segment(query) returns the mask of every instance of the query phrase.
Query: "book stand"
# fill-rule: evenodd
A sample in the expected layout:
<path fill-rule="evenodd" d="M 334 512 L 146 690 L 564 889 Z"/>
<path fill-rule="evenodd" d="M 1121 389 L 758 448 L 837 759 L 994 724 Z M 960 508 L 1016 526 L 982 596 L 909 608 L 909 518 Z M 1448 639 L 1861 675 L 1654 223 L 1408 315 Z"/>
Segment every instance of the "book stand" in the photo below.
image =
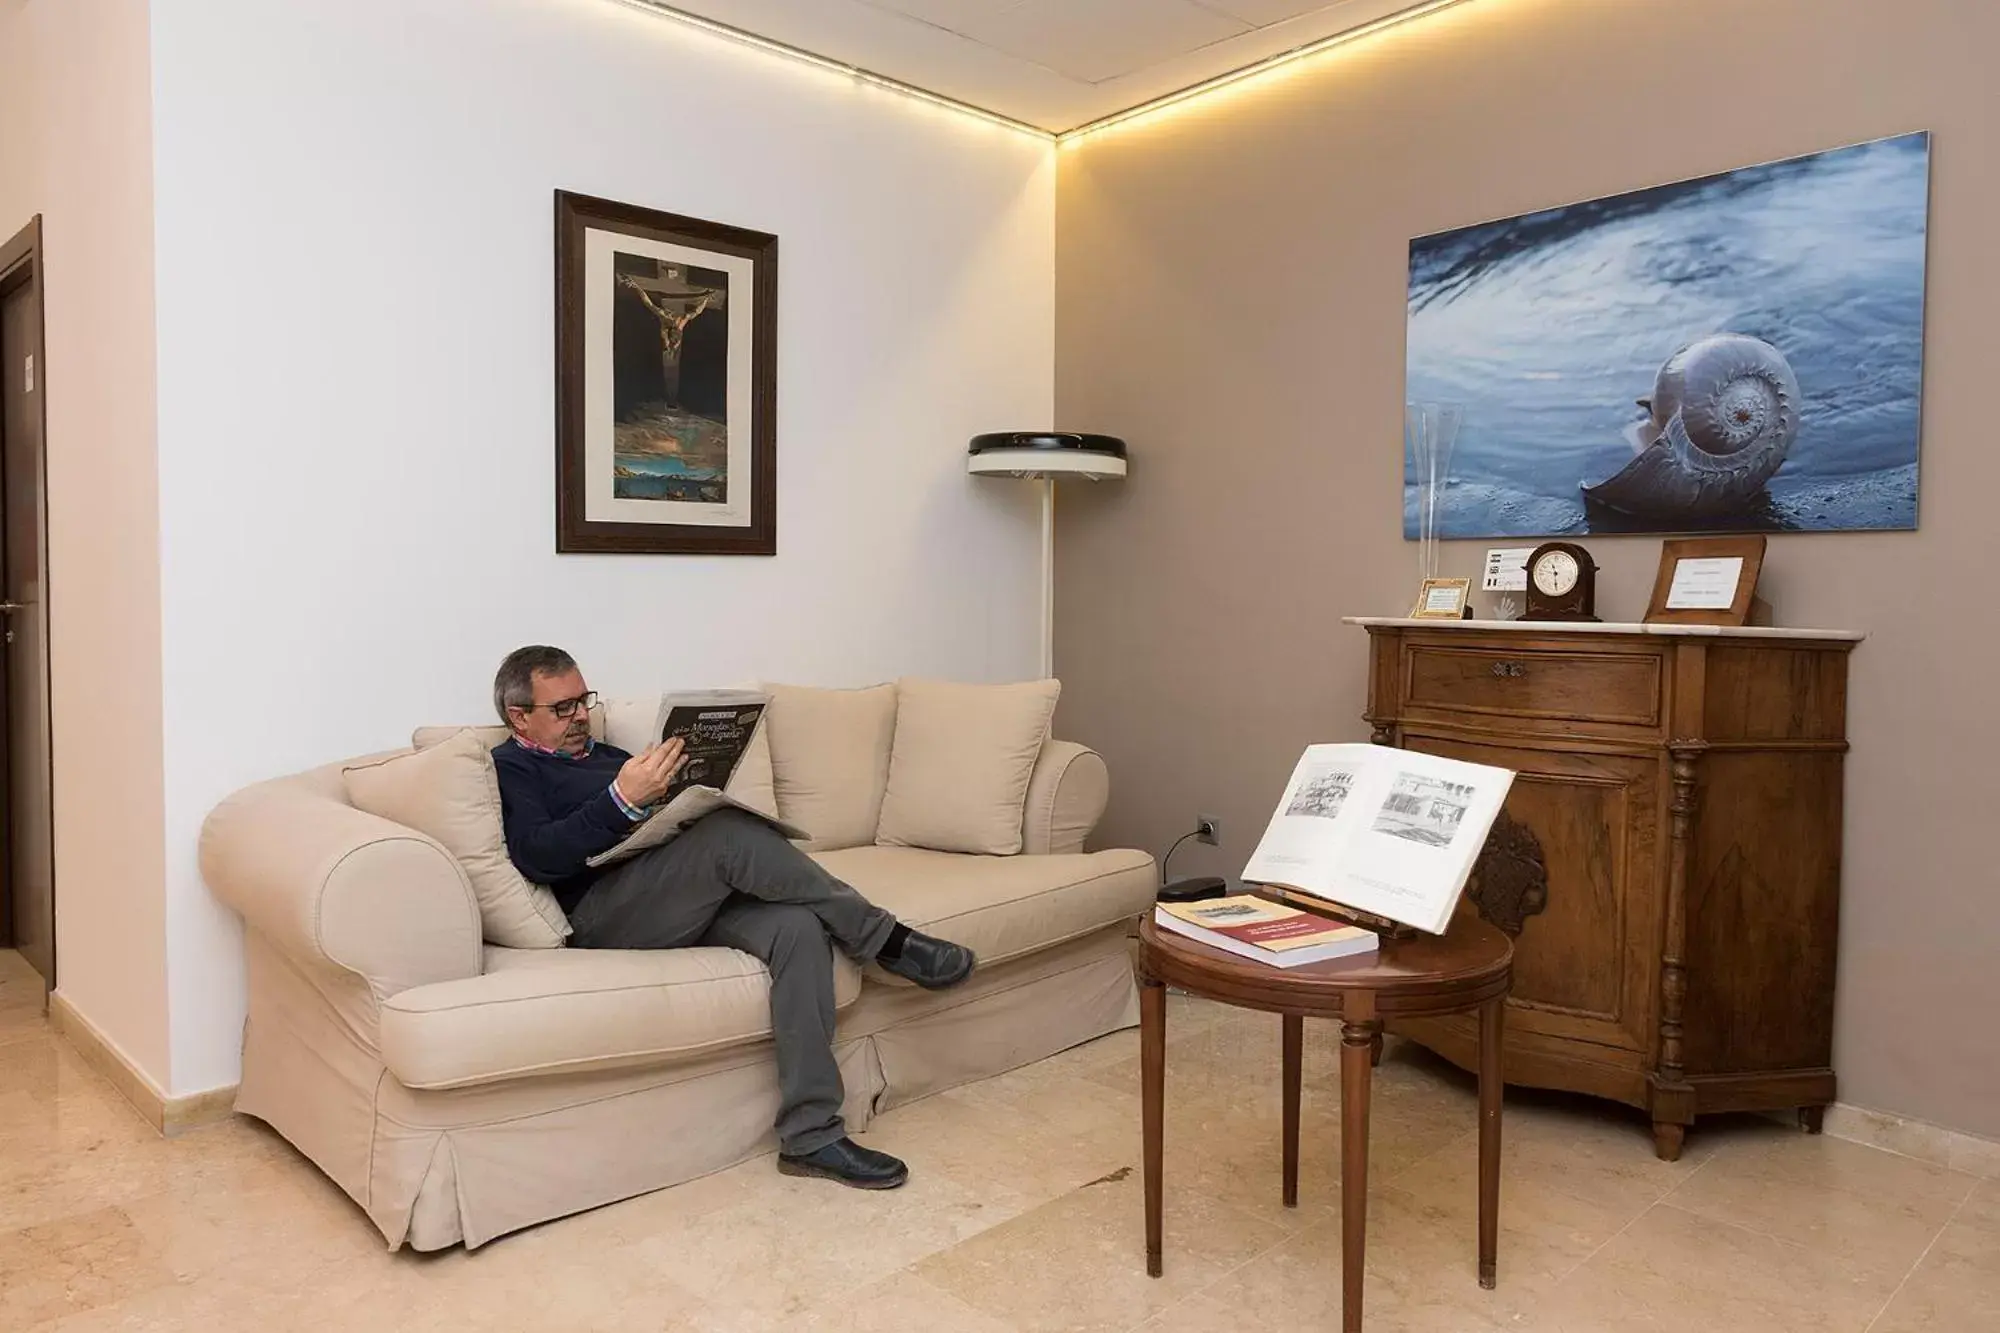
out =
<path fill-rule="evenodd" d="M 1376 933 L 1384 941 L 1413 939 L 1424 933 L 1415 927 L 1333 902 L 1285 885 L 1247 882 L 1245 886 L 1257 895 L 1303 911 Z"/>

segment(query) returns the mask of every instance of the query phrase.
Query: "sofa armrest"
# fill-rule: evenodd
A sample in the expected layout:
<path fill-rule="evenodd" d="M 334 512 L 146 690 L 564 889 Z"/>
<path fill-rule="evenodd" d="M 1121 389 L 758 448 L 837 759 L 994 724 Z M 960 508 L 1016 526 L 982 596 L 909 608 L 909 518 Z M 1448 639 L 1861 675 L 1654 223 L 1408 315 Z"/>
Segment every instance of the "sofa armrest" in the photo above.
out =
<path fill-rule="evenodd" d="M 278 951 L 311 975 L 336 969 L 361 977 L 378 1000 L 413 986 L 480 975 L 482 968 L 482 927 L 476 900 L 465 873 L 442 846 L 415 831 L 353 808 L 298 781 L 281 780 L 247 788 L 219 804 L 204 823 L 199 849 L 201 873 L 212 890 Z"/>
<path fill-rule="evenodd" d="M 1066 854 L 1079 852 L 1107 806 L 1109 790 L 1108 768 L 1101 756 L 1083 745 L 1051 739 L 1043 746 L 1029 784 L 1024 810 L 1023 852 L 1027 854 Z"/>

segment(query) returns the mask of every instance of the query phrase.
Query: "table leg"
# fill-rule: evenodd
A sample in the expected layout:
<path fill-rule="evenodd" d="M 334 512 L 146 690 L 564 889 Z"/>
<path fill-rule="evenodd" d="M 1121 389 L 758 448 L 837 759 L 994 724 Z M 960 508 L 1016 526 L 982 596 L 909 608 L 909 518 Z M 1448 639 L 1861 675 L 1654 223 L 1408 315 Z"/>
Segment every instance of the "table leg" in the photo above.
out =
<path fill-rule="evenodd" d="M 1146 981 L 1141 985 L 1141 1060 L 1143 1152 L 1147 1270 L 1151 1277 L 1162 1275 L 1162 1200 L 1165 1015 L 1166 988 L 1158 982 Z"/>
<path fill-rule="evenodd" d="M 1299 1164 L 1300 1110 L 1302 1073 L 1303 1019 L 1300 1015 L 1286 1014 L 1282 1016 L 1283 1058 L 1283 1205 L 1296 1208 Z"/>
<path fill-rule="evenodd" d="M 1371 1051 L 1374 1035 L 1382 1029 L 1379 1021 L 1344 1022 L 1341 1057 L 1342 1143 L 1343 1152 L 1342 1189 L 1343 1330 L 1347 1333 L 1362 1333 L 1362 1302 L 1365 1267 L 1368 1137 L 1372 1071 Z"/>
<path fill-rule="evenodd" d="M 1497 1238 L 1501 1157 L 1502 1100 L 1503 1088 L 1502 1054 L 1505 996 L 1487 1002 L 1481 1007 L 1479 1057 L 1479 1210 L 1478 1235 L 1479 1281 L 1482 1288 L 1494 1289 L 1497 1279 Z"/>

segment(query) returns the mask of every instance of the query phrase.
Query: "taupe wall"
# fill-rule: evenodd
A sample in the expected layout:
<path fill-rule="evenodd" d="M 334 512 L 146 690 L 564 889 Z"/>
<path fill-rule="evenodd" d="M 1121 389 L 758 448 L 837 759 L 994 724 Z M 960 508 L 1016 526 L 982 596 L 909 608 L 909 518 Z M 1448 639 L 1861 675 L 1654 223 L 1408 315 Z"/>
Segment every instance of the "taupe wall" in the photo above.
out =
<path fill-rule="evenodd" d="M 1364 634 L 1337 622 L 1343 614 L 1400 614 L 1414 593 L 1415 549 L 1399 535 L 1406 241 L 1442 228 L 1916 129 L 1936 131 L 1920 532 L 1774 538 L 1763 585 L 1782 623 L 1866 630 L 1853 662 L 1837 1062 L 1844 1100 L 2000 1137 L 2000 784 L 1999 599 L 2000 452 L 1992 405 L 2000 383 L 2000 105 L 1987 63 L 2000 45 L 2000 5 L 1965 0 L 1478 0 L 1272 79 L 1073 146 L 1063 153 L 1058 195 L 1058 421 L 1126 435 L 1135 449 L 1131 479 L 1121 487 L 1065 488 L 1059 521 L 1057 666 L 1066 683 L 1060 729 L 1105 751 L 1115 776 L 1106 839 L 1159 849 L 1203 812 L 1223 817 L 1224 848 L 1185 847 L 1173 870 L 1238 872 L 1304 742 L 1363 738 Z M 1605 618 L 1638 618 L 1657 562 L 1657 540 L 1594 539 Z M 1449 549 L 1448 572 L 1471 573 L 1483 543 Z"/>

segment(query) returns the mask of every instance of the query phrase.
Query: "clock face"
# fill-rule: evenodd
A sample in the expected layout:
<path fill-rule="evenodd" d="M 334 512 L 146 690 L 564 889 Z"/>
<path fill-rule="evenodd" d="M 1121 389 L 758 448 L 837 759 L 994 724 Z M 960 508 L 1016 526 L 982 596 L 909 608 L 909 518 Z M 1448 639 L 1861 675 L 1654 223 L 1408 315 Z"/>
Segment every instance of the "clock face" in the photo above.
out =
<path fill-rule="evenodd" d="M 1555 597 L 1564 595 L 1576 586 L 1579 576 L 1578 561 L 1569 553 L 1561 550 L 1548 553 L 1537 562 L 1532 575 L 1535 588 L 1546 596 Z"/>

